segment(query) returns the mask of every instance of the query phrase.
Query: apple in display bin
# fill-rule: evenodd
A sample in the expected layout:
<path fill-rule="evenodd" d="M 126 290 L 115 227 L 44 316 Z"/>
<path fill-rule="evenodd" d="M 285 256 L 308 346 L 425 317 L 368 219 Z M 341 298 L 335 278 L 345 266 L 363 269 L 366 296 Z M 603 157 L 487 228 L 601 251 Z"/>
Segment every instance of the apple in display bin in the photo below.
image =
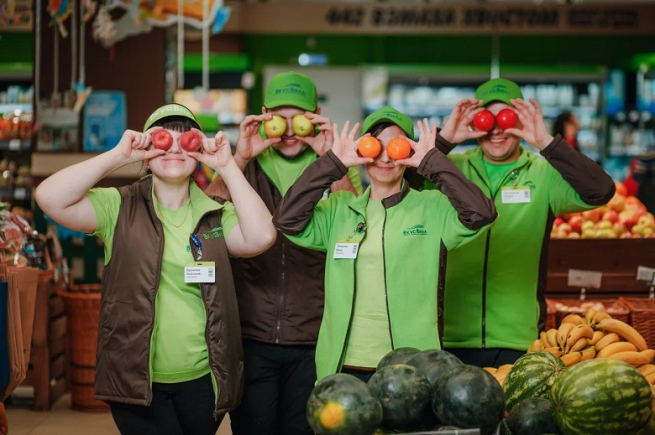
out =
<path fill-rule="evenodd" d="M 499 112 L 496 116 L 496 122 L 499 128 L 504 130 L 515 127 L 518 121 L 518 116 L 513 110 L 509 108 L 505 108 Z"/>
<path fill-rule="evenodd" d="M 272 119 L 264 122 L 264 130 L 266 134 L 269 138 L 273 138 L 280 137 L 285 133 L 287 126 L 285 119 L 278 115 L 274 115 Z"/>
<path fill-rule="evenodd" d="M 188 152 L 196 151 L 200 149 L 202 145 L 202 140 L 200 136 L 196 132 L 192 131 L 184 132 L 180 138 L 180 146 Z"/>
<path fill-rule="evenodd" d="M 166 129 L 158 130 L 152 134 L 151 141 L 154 147 L 158 149 L 165 150 L 169 149 L 173 143 L 173 139 L 170 133 Z"/>
<path fill-rule="evenodd" d="M 292 129 L 294 133 L 298 136 L 303 137 L 310 135 L 314 130 L 314 126 L 311 121 L 311 120 L 307 118 L 304 114 L 300 114 L 293 117 L 292 122 Z"/>
<path fill-rule="evenodd" d="M 490 131 L 494 127 L 495 123 L 495 118 L 493 114 L 488 110 L 484 109 L 477 113 L 473 119 L 473 123 L 477 131 Z"/>

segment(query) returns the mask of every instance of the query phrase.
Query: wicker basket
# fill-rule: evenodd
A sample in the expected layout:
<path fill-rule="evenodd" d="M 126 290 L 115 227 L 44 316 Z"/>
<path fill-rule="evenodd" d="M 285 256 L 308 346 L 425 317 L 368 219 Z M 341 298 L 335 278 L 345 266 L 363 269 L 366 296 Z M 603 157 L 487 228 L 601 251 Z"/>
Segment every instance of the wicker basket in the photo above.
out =
<path fill-rule="evenodd" d="M 573 313 L 582 315 L 585 310 L 580 307 L 586 303 L 602 303 L 605 307 L 606 311 L 613 317 L 624 322 L 629 323 L 629 312 L 628 307 L 623 304 L 618 298 L 589 298 L 585 300 L 578 299 L 559 299 L 550 301 L 555 305 L 556 311 L 556 328 L 560 326 L 562 320 L 568 315 Z M 570 308 L 566 310 L 561 309 L 557 304 L 562 304 Z"/>
<path fill-rule="evenodd" d="M 655 348 L 655 300 L 644 297 L 621 297 L 620 301 L 628 307 L 630 314 L 630 323 L 644 338 L 651 349 Z"/>
<path fill-rule="evenodd" d="M 546 299 L 547 313 L 545 326 L 545 330 L 557 328 L 557 321 L 556 317 L 557 311 L 554 304 L 550 299 Z"/>
<path fill-rule="evenodd" d="M 107 404 L 94 398 L 94 383 L 101 295 L 100 290 L 100 285 L 77 285 L 71 284 L 71 291 L 58 291 L 59 296 L 63 299 L 68 318 L 68 338 L 72 408 L 83 411 L 107 411 L 109 408 Z"/>

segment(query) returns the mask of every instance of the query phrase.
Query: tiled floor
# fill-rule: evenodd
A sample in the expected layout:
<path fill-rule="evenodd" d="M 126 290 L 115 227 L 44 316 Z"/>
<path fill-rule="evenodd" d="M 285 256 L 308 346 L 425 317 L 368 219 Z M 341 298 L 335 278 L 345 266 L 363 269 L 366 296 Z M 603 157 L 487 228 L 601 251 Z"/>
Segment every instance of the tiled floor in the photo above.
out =
<path fill-rule="evenodd" d="M 60 399 L 50 411 L 34 411 L 26 407 L 7 406 L 7 413 L 10 435 L 120 435 L 109 413 L 92 413 L 75 411 L 70 408 L 70 396 L 66 395 Z M 229 417 L 226 417 L 218 431 L 217 435 L 232 435 L 229 426 Z"/>

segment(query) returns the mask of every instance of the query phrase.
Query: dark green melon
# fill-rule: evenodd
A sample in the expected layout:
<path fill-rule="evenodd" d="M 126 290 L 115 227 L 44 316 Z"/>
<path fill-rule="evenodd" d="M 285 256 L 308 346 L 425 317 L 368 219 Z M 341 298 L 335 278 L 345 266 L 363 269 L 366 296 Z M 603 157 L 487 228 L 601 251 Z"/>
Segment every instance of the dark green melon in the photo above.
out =
<path fill-rule="evenodd" d="M 442 374 L 449 372 L 450 368 L 463 365 L 463 364 L 457 357 L 450 353 L 442 350 L 438 350 L 428 350 L 420 352 L 408 360 L 407 364 L 416 367 L 420 373 L 424 375 L 433 388 Z"/>
<path fill-rule="evenodd" d="M 409 347 L 405 347 L 401 348 L 395 349 L 385 355 L 380 361 L 377 367 L 377 371 L 387 366 L 397 364 L 406 364 L 408 360 L 420 352 L 420 350 L 415 348 Z"/>
<path fill-rule="evenodd" d="M 559 434 L 561 433 L 558 428 L 552 415 L 549 400 L 541 397 L 533 397 L 524 400 L 515 405 L 509 415 L 504 421 L 511 434 L 519 435 L 530 435 Z"/>
<path fill-rule="evenodd" d="M 318 383 L 311 393 L 307 403 L 306 414 L 309 424 L 317 435 L 372 435 L 380 425 L 382 418 L 382 406 L 365 383 L 353 376 L 339 373 L 326 377 Z"/>

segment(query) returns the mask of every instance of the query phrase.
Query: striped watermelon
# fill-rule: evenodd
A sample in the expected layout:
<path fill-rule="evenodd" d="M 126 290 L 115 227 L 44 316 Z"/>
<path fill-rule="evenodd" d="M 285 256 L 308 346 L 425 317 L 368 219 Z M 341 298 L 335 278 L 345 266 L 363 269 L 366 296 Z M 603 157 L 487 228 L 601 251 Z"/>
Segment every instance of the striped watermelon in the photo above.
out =
<path fill-rule="evenodd" d="M 611 359 L 604 358 L 585 361 L 570 367 L 557 378 L 551 389 L 550 403 L 557 424 L 565 435 L 599 434 L 608 435 L 623 435 L 637 432 L 647 424 L 651 416 L 652 394 L 650 384 L 639 371 L 627 363 Z"/>
<path fill-rule="evenodd" d="M 506 407 L 508 411 L 524 399 L 535 397 L 549 398 L 550 390 L 555 380 L 566 367 L 561 359 L 548 352 L 542 351 L 526 353 L 516 361 L 504 380 L 503 387 L 506 398 Z"/>

